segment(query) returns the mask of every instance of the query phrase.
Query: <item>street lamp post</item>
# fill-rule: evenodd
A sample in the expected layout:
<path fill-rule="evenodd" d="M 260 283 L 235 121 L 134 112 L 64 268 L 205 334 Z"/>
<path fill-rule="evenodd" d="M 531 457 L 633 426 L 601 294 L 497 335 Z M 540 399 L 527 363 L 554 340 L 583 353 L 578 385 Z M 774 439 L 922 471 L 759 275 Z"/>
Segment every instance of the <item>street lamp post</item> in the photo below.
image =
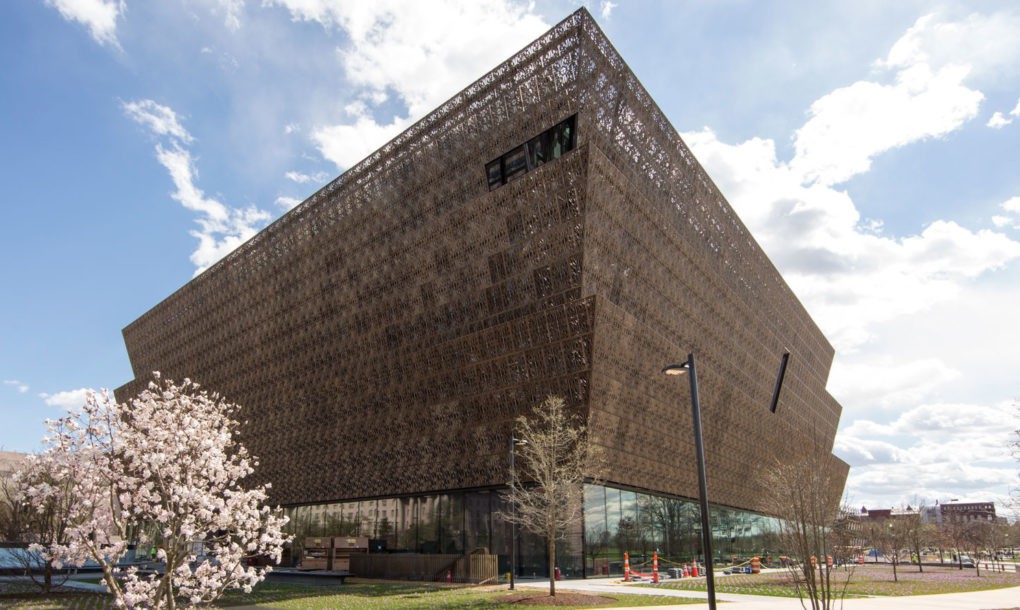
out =
<path fill-rule="evenodd" d="M 690 353 L 686 362 L 668 365 L 661 370 L 665 375 L 678 376 L 689 372 L 689 381 L 691 396 L 693 425 L 697 465 L 702 532 L 702 540 L 705 557 L 705 572 L 709 606 L 710 610 L 716 610 L 716 603 L 713 568 L 713 561 L 707 490 L 706 472 L 697 377 L 694 354 Z"/>
<path fill-rule="evenodd" d="M 512 513 L 511 524 L 511 550 L 510 567 L 509 590 L 515 590 L 516 552 L 516 501 L 513 490 L 513 486 L 516 477 L 514 460 L 515 456 L 515 446 L 518 444 L 527 444 L 527 440 L 515 438 L 512 433 L 509 440 L 509 461 L 511 476 L 511 480 L 510 484 L 511 490 L 511 509 Z"/>

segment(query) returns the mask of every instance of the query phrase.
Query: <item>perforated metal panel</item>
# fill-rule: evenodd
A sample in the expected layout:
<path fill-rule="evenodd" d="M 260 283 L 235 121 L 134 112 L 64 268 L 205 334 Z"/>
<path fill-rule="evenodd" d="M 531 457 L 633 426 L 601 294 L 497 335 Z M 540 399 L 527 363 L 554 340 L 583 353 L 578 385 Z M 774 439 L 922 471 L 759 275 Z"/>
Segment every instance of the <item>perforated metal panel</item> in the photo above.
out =
<path fill-rule="evenodd" d="M 121 400 L 136 392 L 154 369 L 176 378 L 188 376 L 245 407 L 244 443 L 261 459 L 257 480 L 273 482 L 273 502 L 293 504 L 499 486 L 506 481 L 506 443 L 513 419 L 550 394 L 559 394 L 587 417 L 610 458 L 609 483 L 696 497 L 687 381 L 663 378 L 658 369 L 694 350 L 698 356 L 711 500 L 731 506 L 760 510 L 756 465 L 813 447 L 845 474 L 846 466 L 830 454 L 841 408 L 824 389 L 834 351 L 683 142 L 583 8 L 395 138 L 123 330 L 136 379 L 117 390 Z M 576 115 L 574 150 L 491 185 L 488 163 Z M 767 409 L 782 350 L 793 353 L 777 414 Z"/>

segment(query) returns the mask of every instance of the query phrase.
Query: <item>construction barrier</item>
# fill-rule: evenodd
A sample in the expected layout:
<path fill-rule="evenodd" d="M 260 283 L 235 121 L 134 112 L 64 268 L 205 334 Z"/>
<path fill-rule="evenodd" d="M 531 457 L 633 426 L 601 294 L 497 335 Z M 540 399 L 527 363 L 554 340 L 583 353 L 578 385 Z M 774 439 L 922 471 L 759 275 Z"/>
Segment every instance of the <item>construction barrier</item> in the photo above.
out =
<path fill-rule="evenodd" d="M 760 574 L 761 570 L 761 562 L 759 557 L 753 557 L 750 562 L 751 570 L 751 574 Z"/>
<path fill-rule="evenodd" d="M 629 553 L 625 551 L 624 556 L 624 581 L 629 583 L 630 579 L 630 572 Z"/>
<path fill-rule="evenodd" d="M 652 577 L 653 583 L 659 583 L 658 565 L 658 553 L 656 552 L 653 556 L 653 568 Z"/>

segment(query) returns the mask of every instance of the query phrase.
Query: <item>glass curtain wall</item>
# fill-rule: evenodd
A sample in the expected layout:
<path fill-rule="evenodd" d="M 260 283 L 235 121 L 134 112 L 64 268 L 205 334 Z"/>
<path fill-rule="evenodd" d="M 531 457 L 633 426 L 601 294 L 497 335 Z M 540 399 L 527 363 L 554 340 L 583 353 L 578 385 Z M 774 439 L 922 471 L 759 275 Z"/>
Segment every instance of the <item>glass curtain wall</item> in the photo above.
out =
<path fill-rule="evenodd" d="M 295 536 L 295 553 L 290 554 L 289 565 L 298 563 L 304 538 L 320 536 L 367 536 L 371 552 L 449 554 L 479 552 L 499 555 L 499 573 L 505 575 L 510 569 L 510 525 L 498 515 L 510 510 L 499 491 L 476 491 L 292 507 L 285 510 L 290 519 L 286 529 Z M 650 572 L 653 553 L 659 551 L 661 569 L 702 557 L 699 507 L 695 500 L 671 498 L 597 485 L 585 485 L 583 519 L 558 543 L 555 564 L 565 577 L 618 576 L 623 573 L 624 552 L 628 552 L 633 570 Z M 769 555 L 769 531 L 774 531 L 774 520 L 749 512 L 713 506 L 711 515 L 714 554 L 718 562 Z M 542 538 L 517 527 L 517 577 L 542 579 L 548 576 L 548 550 Z"/>
<path fill-rule="evenodd" d="M 509 570 L 509 525 L 497 518 L 499 511 L 506 509 L 502 496 L 493 490 L 347 502 L 284 508 L 290 520 L 286 528 L 295 537 L 292 563 L 298 561 L 305 538 L 323 536 L 361 536 L 369 538 L 370 552 L 439 554 L 490 553 L 500 555 L 500 572 Z M 528 549 L 529 556 L 535 554 Z"/>
<path fill-rule="evenodd" d="M 630 567 L 639 572 L 650 572 L 654 553 L 659 552 L 660 569 L 665 570 L 668 566 L 689 563 L 694 559 L 703 560 L 699 503 L 695 500 L 674 498 L 587 484 L 585 488 L 584 522 L 585 574 L 589 576 L 623 575 L 624 552 L 629 553 Z M 710 506 L 714 558 L 718 564 L 741 561 L 753 556 L 768 556 L 771 538 L 770 532 L 775 531 L 776 520 L 757 514 L 724 507 Z"/>

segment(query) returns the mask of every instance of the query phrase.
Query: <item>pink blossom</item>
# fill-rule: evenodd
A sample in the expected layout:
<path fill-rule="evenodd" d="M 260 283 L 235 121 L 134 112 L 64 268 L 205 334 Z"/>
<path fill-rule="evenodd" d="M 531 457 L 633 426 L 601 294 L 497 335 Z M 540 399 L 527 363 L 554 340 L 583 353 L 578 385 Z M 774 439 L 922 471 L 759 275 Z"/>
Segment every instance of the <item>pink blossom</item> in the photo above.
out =
<path fill-rule="evenodd" d="M 91 558 L 103 567 L 105 583 L 119 607 L 177 607 L 178 601 L 189 607 L 207 604 L 229 588 L 249 588 L 263 579 L 270 568 L 249 566 L 248 558 L 265 555 L 278 562 L 287 536 L 281 532 L 286 518 L 262 505 L 266 498 L 265 487 L 244 488 L 240 481 L 253 471 L 249 454 L 233 437 L 240 424 L 234 419 L 239 407 L 203 390 L 188 379 L 179 385 L 154 373 L 154 381 L 136 398 L 120 405 L 105 392 L 89 394 L 83 408 L 48 424 L 47 450 L 37 458 L 38 466 L 70 485 L 35 485 L 25 492 L 29 501 L 38 506 L 56 494 L 69 494 L 73 500 L 67 545 L 52 545 L 43 551 L 55 560 L 79 566 Z M 166 564 L 162 577 L 142 576 L 134 568 L 124 569 L 117 566 L 133 540 L 157 546 L 157 557 Z"/>

